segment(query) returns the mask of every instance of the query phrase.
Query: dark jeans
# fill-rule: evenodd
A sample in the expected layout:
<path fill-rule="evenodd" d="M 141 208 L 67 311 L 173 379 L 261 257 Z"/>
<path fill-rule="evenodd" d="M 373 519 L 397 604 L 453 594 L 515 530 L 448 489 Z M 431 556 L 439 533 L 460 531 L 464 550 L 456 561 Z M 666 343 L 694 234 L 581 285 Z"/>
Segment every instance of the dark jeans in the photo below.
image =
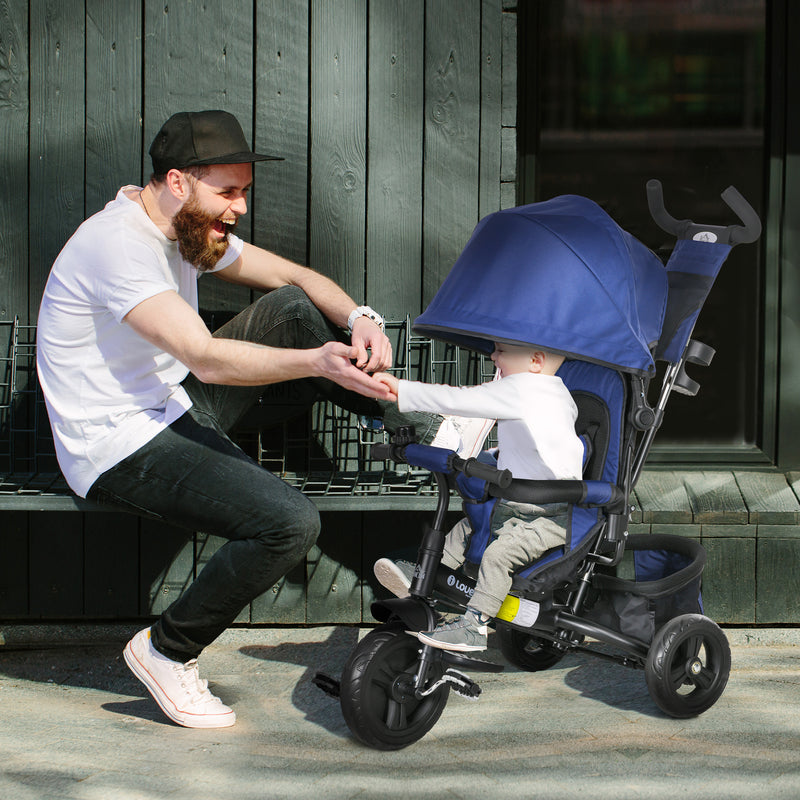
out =
<path fill-rule="evenodd" d="M 153 625 L 154 646 L 167 657 L 184 662 L 196 656 L 232 623 L 244 607 L 278 581 L 306 555 L 320 532 L 318 510 L 306 497 L 252 460 L 227 435 L 263 392 L 263 387 L 240 387 L 203 384 L 190 374 L 183 383 L 194 404 L 192 409 L 139 450 L 100 476 L 90 490 L 87 498 L 158 519 L 191 531 L 203 531 L 229 540 L 212 557 L 193 582 Z M 300 289 L 285 286 L 265 295 L 213 335 L 251 341 L 275 347 L 308 349 L 337 338 L 337 333 Z M 294 393 L 307 405 L 319 398 L 329 399 L 352 412 L 381 417 L 388 410 L 398 423 L 397 412 L 321 378 L 294 382 L 301 391 Z M 436 420 L 428 415 L 415 421 L 431 428 Z M 387 427 L 391 426 L 390 414 L 384 415 Z"/>

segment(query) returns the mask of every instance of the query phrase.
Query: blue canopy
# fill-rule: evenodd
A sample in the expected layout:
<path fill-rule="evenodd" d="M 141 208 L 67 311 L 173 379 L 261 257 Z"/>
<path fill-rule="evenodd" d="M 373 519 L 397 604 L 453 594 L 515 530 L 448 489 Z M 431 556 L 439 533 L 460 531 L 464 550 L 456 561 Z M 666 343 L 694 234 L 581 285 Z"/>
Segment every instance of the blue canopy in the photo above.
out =
<path fill-rule="evenodd" d="M 658 257 L 619 226 L 595 203 L 584 196 L 565 195 L 543 202 L 494 212 L 479 222 L 465 248 L 426 310 L 413 322 L 415 332 L 489 354 L 495 341 L 529 344 L 637 374 L 652 374 L 655 369 L 651 350 L 660 338 L 668 290 L 667 272 Z"/>

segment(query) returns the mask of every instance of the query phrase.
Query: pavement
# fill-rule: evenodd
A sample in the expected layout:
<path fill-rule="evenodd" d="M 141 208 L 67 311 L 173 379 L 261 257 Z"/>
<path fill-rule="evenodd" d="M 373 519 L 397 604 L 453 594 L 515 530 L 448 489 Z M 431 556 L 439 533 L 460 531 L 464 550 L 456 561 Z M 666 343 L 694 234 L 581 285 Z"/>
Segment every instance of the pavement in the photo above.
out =
<path fill-rule="evenodd" d="M 199 667 L 215 692 L 237 711 L 237 724 L 230 729 L 189 730 L 170 724 L 124 664 L 121 648 L 139 626 L 0 626 L 0 799 L 152 800 L 175 797 L 196 800 L 429 798 L 461 800 L 478 797 L 556 800 L 585 798 L 800 798 L 800 629 L 725 629 L 732 646 L 732 669 L 728 687 L 716 705 L 699 717 L 681 721 L 663 715 L 649 697 L 643 672 L 583 654 L 571 654 L 546 672 L 528 673 L 509 667 L 504 673 L 475 675 L 484 692 L 476 703 L 452 694 L 440 720 L 424 738 L 401 751 L 381 752 L 365 747 L 351 736 L 337 701 L 311 683 L 318 670 L 338 678 L 349 654 L 366 629 L 346 626 L 231 629 L 202 654 Z M 490 635 L 489 659 L 503 660 Z"/>

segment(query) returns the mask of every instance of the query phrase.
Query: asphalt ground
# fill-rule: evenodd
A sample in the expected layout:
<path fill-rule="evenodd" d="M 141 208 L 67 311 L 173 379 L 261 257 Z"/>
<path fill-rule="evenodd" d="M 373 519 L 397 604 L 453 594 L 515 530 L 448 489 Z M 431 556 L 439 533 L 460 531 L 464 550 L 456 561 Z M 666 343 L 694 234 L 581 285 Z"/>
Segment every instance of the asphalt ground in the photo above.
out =
<path fill-rule="evenodd" d="M 353 738 L 343 718 L 339 701 L 323 693 L 311 680 L 320 671 L 337 678 L 364 628 L 344 627 L 233 629 L 202 654 L 199 668 L 214 692 L 235 709 L 238 719 L 234 728 L 213 730 L 184 729 L 169 722 L 124 664 L 121 647 L 138 626 L 0 626 L 0 798 L 105 800 L 305 798 L 320 800 L 328 798 L 581 798 L 800 798 L 800 631 L 792 629 L 726 629 L 733 653 L 729 684 L 719 701 L 701 716 L 686 720 L 672 719 L 658 710 L 648 693 L 643 672 L 583 654 L 570 654 L 546 672 L 528 673 L 512 667 L 499 674 L 473 675 L 484 691 L 475 703 L 452 694 L 440 720 L 424 738 L 402 750 L 386 752 L 369 749 Z M 490 634 L 489 658 L 503 662 Z"/>

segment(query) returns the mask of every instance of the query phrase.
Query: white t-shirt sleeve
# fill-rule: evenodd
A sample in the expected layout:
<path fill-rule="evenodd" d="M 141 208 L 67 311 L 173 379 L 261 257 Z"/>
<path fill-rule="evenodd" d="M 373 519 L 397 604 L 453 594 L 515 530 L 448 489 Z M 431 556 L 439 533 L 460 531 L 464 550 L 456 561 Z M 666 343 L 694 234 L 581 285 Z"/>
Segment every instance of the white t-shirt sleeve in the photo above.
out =
<path fill-rule="evenodd" d="M 398 408 L 401 412 L 414 411 L 424 411 L 441 414 L 493 419 L 516 418 L 520 416 L 518 393 L 509 380 L 505 379 L 469 387 L 457 387 L 440 384 L 426 384 L 421 382 L 400 380 L 398 391 Z"/>
<path fill-rule="evenodd" d="M 145 300 L 167 291 L 179 291 L 177 287 L 162 254 L 145 242 L 133 240 L 128 242 L 123 257 L 114 261 L 110 274 L 105 275 L 103 281 L 94 287 L 99 305 L 107 307 L 119 323 L 136 306 Z M 218 263 L 210 272 L 214 272 L 225 268 L 235 262 L 241 254 L 243 247 L 243 241 L 232 234 L 229 239 L 229 247 Z"/>
<path fill-rule="evenodd" d="M 445 384 L 433 384 L 401 380 L 397 393 L 397 406 L 399 411 L 426 411 L 439 414 L 452 414 L 462 417 L 484 417 L 488 419 L 498 419 L 508 414 L 508 405 L 500 386 L 502 382 L 488 383 L 478 386 L 449 386 Z"/>

